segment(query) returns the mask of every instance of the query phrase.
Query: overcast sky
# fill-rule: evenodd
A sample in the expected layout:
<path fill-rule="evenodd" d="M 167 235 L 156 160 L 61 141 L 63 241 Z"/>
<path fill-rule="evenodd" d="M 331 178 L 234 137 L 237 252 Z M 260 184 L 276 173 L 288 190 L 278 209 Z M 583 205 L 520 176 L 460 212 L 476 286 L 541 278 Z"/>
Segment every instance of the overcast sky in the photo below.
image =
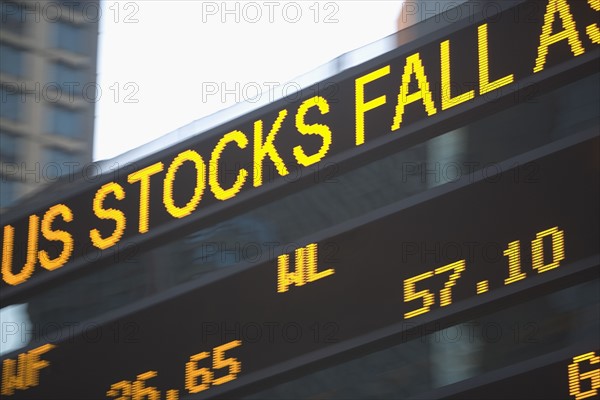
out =
<path fill-rule="evenodd" d="M 107 159 L 139 146 L 204 116 L 258 94 L 258 89 L 266 90 L 276 83 L 283 84 L 342 54 L 395 32 L 401 0 L 374 1 L 362 0 L 334 1 L 218 1 L 109 0 L 103 1 L 99 43 L 99 92 L 96 115 L 94 160 Z"/>

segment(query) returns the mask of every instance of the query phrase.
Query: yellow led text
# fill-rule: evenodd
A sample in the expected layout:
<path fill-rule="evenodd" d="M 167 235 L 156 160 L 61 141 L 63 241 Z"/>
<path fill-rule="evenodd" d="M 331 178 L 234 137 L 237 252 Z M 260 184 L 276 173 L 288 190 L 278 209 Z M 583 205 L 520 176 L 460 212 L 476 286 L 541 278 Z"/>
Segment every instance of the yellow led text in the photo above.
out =
<path fill-rule="evenodd" d="M 73 219 L 73 214 L 70 208 L 63 204 L 59 204 L 51 207 L 44 215 L 41 225 L 41 233 L 48 241 L 58 241 L 63 242 L 62 251 L 56 258 L 51 259 L 46 250 L 39 250 L 39 259 L 41 266 L 51 271 L 63 266 L 71 256 L 74 248 L 74 242 L 71 234 L 62 230 L 52 230 L 52 223 L 59 214 L 65 222 L 71 222 Z"/>
<path fill-rule="evenodd" d="M 532 256 L 532 266 L 539 274 L 558 267 L 565 256 L 564 232 L 557 227 L 553 227 L 537 233 L 535 239 L 531 242 Z M 519 281 L 526 278 L 526 274 L 522 272 L 520 251 L 520 241 L 509 242 L 508 247 L 503 254 L 508 257 L 509 272 L 508 276 L 505 280 L 505 285 Z M 549 237 L 551 244 L 552 263 L 544 264 L 544 243 L 543 241 L 545 237 Z"/>
<path fill-rule="evenodd" d="M 450 59 L 450 40 L 446 40 L 440 44 L 441 70 L 441 85 L 442 95 L 441 93 L 442 111 L 474 98 L 475 94 L 474 90 L 469 91 L 459 95 L 452 97 L 451 88 L 452 90 Z"/>
<path fill-rule="evenodd" d="M 186 150 L 175 157 L 168 169 L 164 181 L 163 202 L 167 211 L 174 217 L 178 218 L 182 218 L 192 213 L 198 205 L 204 192 L 206 185 L 206 166 L 200 154 L 193 150 Z M 193 195 L 183 207 L 175 205 L 173 197 L 174 190 L 173 190 L 176 174 L 178 170 L 185 162 L 190 162 L 195 165 L 196 173 L 196 182 Z"/>
<path fill-rule="evenodd" d="M 164 167 L 163 163 L 159 162 L 137 171 L 128 175 L 128 183 L 132 184 L 140 181 L 140 193 L 139 216 L 139 220 L 138 231 L 141 233 L 146 233 L 149 228 L 149 212 L 150 190 L 150 177 L 155 174 L 162 171 Z"/>
<path fill-rule="evenodd" d="M 242 363 L 234 357 L 226 357 L 225 352 L 242 345 L 242 340 L 235 340 L 213 348 L 212 352 L 204 351 L 191 356 L 185 366 L 185 387 L 189 393 L 198 393 L 217 385 L 221 385 L 236 379 L 242 368 Z M 146 381 L 159 375 L 157 371 L 148 371 L 138 375 L 134 382 L 125 380 L 112 384 L 106 394 L 109 397 L 119 400 L 161 400 L 161 391 L 155 387 L 146 385 Z M 166 390 L 166 400 L 179 400 L 179 390 L 175 389 Z M 212 353 L 212 364 L 210 368 L 198 364 L 204 360 L 211 358 Z"/>
<path fill-rule="evenodd" d="M 466 263 L 464 259 L 459 261 L 440 267 L 432 271 L 428 271 L 419 275 L 409 278 L 404 281 L 404 301 L 409 302 L 420 299 L 422 306 L 404 314 L 405 320 L 430 311 L 432 305 L 435 304 L 435 296 L 427 289 L 416 291 L 416 283 L 432 277 L 435 275 L 447 272 L 451 272 L 448 279 L 440 293 L 440 306 L 446 306 L 452 304 L 452 288 L 460 277 L 462 273 L 466 268 Z"/>
<path fill-rule="evenodd" d="M 160 392 L 156 387 L 150 386 L 146 386 L 146 381 L 157 376 L 157 371 L 148 371 L 141 374 L 137 375 L 137 379 L 133 382 L 124 380 L 111 385 L 111 388 L 106 392 L 107 397 L 112 397 L 116 398 L 119 396 L 117 400 L 161 400 L 161 396 Z M 179 400 L 179 390 L 166 390 L 166 400 Z"/>
<path fill-rule="evenodd" d="M 514 82 L 514 75 L 512 74 L 506 76 L 498 79 L 490 83 L 489 72 L 488 36 L 488 27 L 486 23 L 478 27 L 478 38 L 479 84 L 480 94 L 484 94 Z"/>
<path fill-rule="evenodd" d="M 540 44 L 538 48 L 538 53 L 533 71 L 535 73 L 543 71 L 550 45 L 554 44 L 566 39 L 574 56 L 578 56 L 584 54 L 584 50 L 578 34 L 573 16 L 571 13 L 567 0 L 549 0 L 544 17 L 544 24 L 542 28 L 542 32 L 540 38 Z M 563 30 L 557 33 L 552 34 L 552 27 L 557 13 L 562 23 Z"/>
<path fill-rule="evenodd" d="M 215 197 L 220 200 L 226 200 L 234 197 L 239 193 L 243 186 L 248 175 L 248 171 L 242 167 L 239 172 L 235 182 L 231 188 L 227 189 L 223 189 L 220 184 L 218 179 L 219 175 L 219 160 L 223 151 L 227 145 L 232 142 L 235 142 L 240 149 L 245 149 L 248 144 L 248 138 L 243 132 L 236 130 L 224 135 L 219 141 L 213 150 L 209 165 L 209 181 L 211 189 Z"/>
<path fill-rule="evenodd" d="M 452 293 L 452 288 L 456 285 L 462 274 L 466 269 L 466 260 L 460 260 L 405 279 L 403 283 L 404 303 L 415 302 L 420 306 L 404 313 L 405 320 L 429 312 L 436 301 L 436 296 L 427 286 L 427 281 L 437 275 L 450 272 L 448 279 L 439 293 L 439 305 L 443 307 L 453 304 Z M 560 262 L 565 259 L 564 232 L 557 227 L 553 227 L 537 233 L 535 238 L 532 242 L 532 268 L 540 274 L 556 268 L 560 266 Z M 521 269 L 520 240 L 509 242 L 504 254 L 508 259 L 508 277 L 504 281 L 504 286 L 520 281 L 528 277 Z M 482 280 L 475 284 L 476 295 L 482 295 L 490 291 L 489 280 Z M 544 238 L 551 243 L 552 262 L 545 263 L 544 250 Z M 424 288 L 419 291 L 417 287 Z M 292 279 L 297 277 L 292 275 Z"/>
<path fill-rule="evenodd" d="M 29 216 L 29 224 L 27 244 L 27 253 L 26 262 L 18 273 L 14 273 L 12 269 L 12 265 L 14 242 L 14 228 L 10 225 L 4 226 L 3 233 L 3 241 L 2 274 L 2 278 L 8 285 L 17 285 L 28 280 L 33 273 L 37 259 L 38 241 L 39 217 L 35 214 Z"/>
<path fill-rule="evenodd" d="M 572 396 L 577 400 L 594 397 L 598 396 L 598 389 L 600 389 L 600 357 L 593 352 L 590 352 L 574 357 L 573 362 L 568 367 L 569 393 Z M 582 373 L 579 366 L 585 362 L 585 364 L 594 365 L 599 364 L 599 368 L 593 369 Z M 591 389 L 582 392 L 581 383 L 584 380 L 590 380 L 589 388 Z"/>
<path fill-rule="evenodd" d="M 365 141 L 365 119 L 364 117 L 366 112 L 382 105 L 386 104 L 387 99 L 385 95 L 380 96 L 372 100 L 365 102 L 365 85 L 390 73 L 390 66 L 388 65 L 375 71 L 371 72 L 356 79 L 355 84 L 355 140 L 356 146 L 363 144 Z"/>
<path fill-rule="evenodd" d="M 258 120 L 254 122 L 254 168 L 253 183 L 255 187 L 261 186 L 263 182 L 263 161 L 267 154 L 274 164 L 278 172 L 282 176 L 286 176 L 289 172 L 277 150 L 274 144 L 275 137 L 279 131 L 284 120 L 288 113 L 286 109 L 280 111 L 269 132 L 266 138 L 263 141 L 263 120 Z"/>
<path fill-rule="evenodd" d="M 596 44 L 600 44 L 600 28 L 599 28 L 597 23 L 593 23 L 595 24 L 591 24 L 586 27 L 586 32 L 588 35 L 591 41 Z M 588 0 L 590 7 L 596 11 L 600 11 L 600 0 Z"/>
<path fill-rule="evenodd" d="M 429 82 L 419 53 L 415 53 L 407 58 L 398 95 L 398 101 L 396 107 L 391 130 L 394 131 L 399 129 L 401 125 L 406 105 L 421 100 L 424 106 L 428 116 L 434 115 L 437 111 L 433 100 Z M 415 75 L 419 90 L 413 93 L 408 94 L 410 81 L 413 74 Z"/>
<path fill-rule="evenodd" d="M 39 385 L 40 375 L 40 370 L 50 366 L 50 362 L 41 359 L 41 356 L 57 346 L 50 344 L 46 344 L 39 347 L 18 355 L 18 360 L 8 359 L 3 360 L 2 367 L 2 387 L 1 394 L 9 396 L 14 394 L 14 390 L 25 390 Z"/>
<path fill-rule="evenodd" d="M 90 237 L 94 246 L 103 249 L 109 248 L 117 243 L 124 233 L 126 222 L 126 218 L 123 211 L 112 208 L 107 209 L 103 208 L 103 203 L 107 195 L 112 193 L 117 200 L 123 200 L 125 197 L 125 192 L 122 186 L 114 182 L 109 183 L 104 185 L 97 191 L 93 201 L 93 210 L 96 216 L 101 219 L 111 219 L 115 221 L 115 227 L 113 231 L 109 236 L 103 237 L 98 229 L 95 228 L 90 231 Z"/>
<path fill-rule="evenodd" d="M 317 135 L 322 137 L 322 145 L 318 152 L 310 156 L 306 154 L 301 146 L 294 146 L 293 153 L 298 163 L 304 166 L 309 166 L 322 160 L 326 155 L 332 142 L 332 134 L 330 129 L 327 125 L 317 123 L 309 125 L 305 123 L 305 116 L 310 108 L 316 106 L 319 110 L 321 114 L 327 114 L 330 110 L 329 104 L 325 98 L 317 96 L 303 102 L 299 107 L 296 116 L 296 127 L 299 133 L 306 135 Z"/>
<path fill-rule="evenodd" d="M 313 243 L 301 248 L 295 249 L 295 268 L 294 272 L 290 272 L 289 267 L 289 254 L 278 256 L 277 283 L 277 292 L 280 293 L 286 292 L 291 285 L 301 286 L 307 283 L 321 279 L 334 274 L 335 270 L 332 268 L 317 272 L 317 265 L 318 251 L 317 244 Z"/>

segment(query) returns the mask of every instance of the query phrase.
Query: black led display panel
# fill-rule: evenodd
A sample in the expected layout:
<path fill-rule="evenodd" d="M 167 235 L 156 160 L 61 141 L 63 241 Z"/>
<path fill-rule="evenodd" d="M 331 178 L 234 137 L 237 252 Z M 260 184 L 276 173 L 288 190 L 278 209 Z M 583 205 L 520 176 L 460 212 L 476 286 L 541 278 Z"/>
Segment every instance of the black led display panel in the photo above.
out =
<path fill-rule="evenodd" d="M 380 210 L 351 226 L 341 226 L 333 236 L 310 238 L 293 252 L 177 295 L 149 300 L 143 309 L 120 310 L 111 321 L 93 326 L 53 343 L 37 343 L 3 359 L 3 393 L 14 398 L 115 398 L 152 393 L 171 400 L 190 394 L 209 397 L 271 375 L 314 361 L 384 330 L 401 331 L 518 294 L 536 295 L 543 286 L 567 284 L 571 276 L 598 273 L 599 213 L 598 166 L 600 139 L 584 138 L 557 149 L 552 144 L 529 155 L 539 172 L 539 180 L 524 180 L 520 166 L 438 195 Z M 433 262 L 424 260 L 422 251 L 433 251 L 440 257 Z"/>

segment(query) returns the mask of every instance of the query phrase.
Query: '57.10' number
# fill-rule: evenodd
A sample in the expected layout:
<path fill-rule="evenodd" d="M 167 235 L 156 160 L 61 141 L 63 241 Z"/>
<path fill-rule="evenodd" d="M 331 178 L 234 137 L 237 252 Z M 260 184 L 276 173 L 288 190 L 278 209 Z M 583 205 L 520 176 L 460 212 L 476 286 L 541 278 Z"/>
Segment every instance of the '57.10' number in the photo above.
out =
<path fill-rule="evenodd" d="M 452 289 L 456 284 L 461 275 L 466 269 L 466 260 L 460 260 L 423 273 L 404 280 L 404 302 L 420 300 L 422 306 L 404 314 L 405 320 L 430 311 L 431 306 L 435 304 L 435 295 L 428 289 L 416 291 L 416 283 L 450 271 L 449 277 L 440 293 L 440 306 L 447 306 L 452 304 Z M 535 239 L 531 242 L 532 256 L 532 269 L 539 273 L 543 273 L 558 267 L 565 258 L 564 232 L 556 226 L 537 233 Z M 508 248 L 503 252 L 508 259 L 508 276 L 504 281 L 504 285 L 512 284 L 528 277 L 521 269 L 521 259 L 520 252 L 521 244 L 519 240 L 508 243 Z M 552 262 L 546 262 L 544 255 L 544 240 L 550 240 Z M 482 294 L 488 291 L 488 279 L 477 283 L 477 294 Z"/>

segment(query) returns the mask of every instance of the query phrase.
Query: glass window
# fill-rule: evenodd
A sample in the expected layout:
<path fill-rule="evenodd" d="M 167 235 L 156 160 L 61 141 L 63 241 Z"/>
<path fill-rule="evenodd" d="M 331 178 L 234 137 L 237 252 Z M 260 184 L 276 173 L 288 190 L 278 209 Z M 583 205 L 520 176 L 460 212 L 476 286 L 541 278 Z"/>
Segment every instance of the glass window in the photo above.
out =
<path fill-rule="evenodd" d="M 12 120 L 17 121 L 21 119 L 21 109 L 20 94 L 6 88 L 0 86 L 0 118 L 6 118 Z"/>
<path fill-rule="evenodd" d="M 86 42 L 85 39 L 85 30 L 75 25 L 62 21 L 60 21 L 55 24 L 55 47 L 71 51 L 77 53 L 81 53 L 84 51 Z"/>
<path fill-rule="evenodd" d="M 23 53 L 20 49 L 4 44 L 0 44 L 0 71 L 18 77 L 23 75 Z"/>
<path fill-rule="evenodd" d="M 70 96 L 74 93 L 81 93 L 82 89 L 85 84 L 84 71 L 73 67 L 64 63 L 56 63 L 52 65 L 51 74 L 49 81 L 49 83 L 55 84 L 59 86 L 61 90 Z"/>
<path fill-rule="evenodd" d="M 55 106 L 51 106 L 47 111 L 46 131 L 49 133 L 65 136 L 71 138 L 78 138 L 82 136 L 83 116 L 79 110 L 71 110 L 63 107 Z"/>
<path fill-rule="evenodd" d="M 82 168 L 80 154 L 71 152 L 57 148 L 46 148 L 43 152 L 43 164 L 42 169 L 49 180 L 53 180 L 59 177 L 78 170 Z"/>
<path fill-rule="evenodd" d="M 14 201 L 16 197 L 17 187 L 17 182 L 7 179 L 6 177 L 0 176 L 0 208 L 10 207 Z"/>
<path fill-rule="evenodd" d="M 0 160 L 4 162 L 16 162 L 17 156 L 17 136 L 3 132 L 0 132 Z"/>
<path fill-rule="evenodd" d="M 24 29 L 24 23 L 25 21 L 23 13 L 23 6 L 12 2 L 4 1 L 0 1 L 0 25 L 1 29 L 21 34 Z"/>

